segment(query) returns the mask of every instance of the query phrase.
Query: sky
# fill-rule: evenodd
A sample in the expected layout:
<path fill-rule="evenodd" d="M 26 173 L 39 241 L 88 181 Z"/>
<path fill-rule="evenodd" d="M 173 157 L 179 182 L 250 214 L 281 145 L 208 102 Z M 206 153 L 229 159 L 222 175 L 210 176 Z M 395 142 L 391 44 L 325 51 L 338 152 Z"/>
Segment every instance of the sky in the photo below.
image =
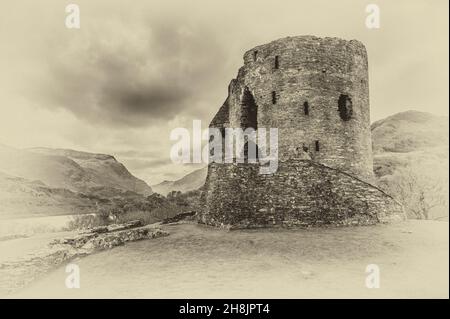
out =
<path fill-rule="evenodd" d="M 377 1 L 349 0 L 244 0 L 179 0 L 115 1 L 3 0 L 0 17 L 0 143 L 17 148 L 40 147 L 67 148 L 91 152 L 112 154 L 134 174 L 152 185 L 165 180 L 175 180 L 204 164 L 174 164 L 168 155 L 174 142 L 169 139 L 171 129 L 179 127 L 192 128 L 193 119 L 201 120 L 205 129 L 225 99 L 229 82 L 243 63 L 243 53 L 255 46 L 286 36 L 311 35 L 356 39 L 364 43 L 368 51 L 371 116 L 372 121 L 403 111 L 412 109 L 448 116 L 448 0 L 381 0 Z M 376 3 L 380 9 L 380 29 L 368 29 L 365 24 L 367 4 Z M 71 2 L 80 7 L 80 29 L 68 29 L 65 24 L 67 6 Z"/>

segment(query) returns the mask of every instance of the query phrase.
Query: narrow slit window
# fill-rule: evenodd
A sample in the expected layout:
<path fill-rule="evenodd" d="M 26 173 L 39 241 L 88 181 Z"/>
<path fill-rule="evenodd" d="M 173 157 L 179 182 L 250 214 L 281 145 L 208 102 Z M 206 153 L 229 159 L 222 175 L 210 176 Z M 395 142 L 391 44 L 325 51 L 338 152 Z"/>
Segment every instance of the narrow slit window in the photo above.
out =
<path fill-rule="evenodd" d="M 309 115 L 309 104 L 308 102 L 304 102 L 303 106 L 304 110 L 304 114 L 307 115 Z"/>
<path fill-rule="evenodd" d="M 279 55 L 275 56 L 274 67 L 275 69 L 279 69 L 279 56 L 277 56 Z"/>
<path fill-rule="evenodd" d="M 316 152 L 319 152 L 320 150 L 320 146 L 319 141 L 315 141 L 315 148 Z"/>
<path fill-rule="evenodd" d="M 254 51 L 253 54 L 253 61 L 255 61 L 256 63 L 258 51 Z"/>
<path fill-rule="evenodd" d="M 273 90 L 271 96 L 272 94 L 272 104 L 276 104 L 277 102 L 277 98 L 275 90 L 274 92 Z"/>

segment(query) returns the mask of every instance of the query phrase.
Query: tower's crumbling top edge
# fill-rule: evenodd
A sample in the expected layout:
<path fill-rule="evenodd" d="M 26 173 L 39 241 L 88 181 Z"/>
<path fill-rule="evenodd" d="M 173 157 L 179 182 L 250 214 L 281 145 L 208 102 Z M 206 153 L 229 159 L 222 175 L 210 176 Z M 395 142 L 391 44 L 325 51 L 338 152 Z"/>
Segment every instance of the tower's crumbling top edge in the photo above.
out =
<path fill-rule="evenodd" d="M 256 46 L 251 49 L 247 50 L 244 54 L 244 61 L 255 52 L 274 49 L 284 47 L 291 47 L 293 48 L 308 44 L 320 46 L 323 45 L 334 46 L 338 47 L 343 46 L 350 48 L 352 48 L 356 51 L 358 51 L 362 54 L 366 55 L 366 50 L 365 46 L 361 41 L 354 39 L 348 40 L 336 37 L 321 37 L 310 35 L 300 35 L 298 36 L 289 36 L 281 38 L 271 41 L 267 43 Z"/>

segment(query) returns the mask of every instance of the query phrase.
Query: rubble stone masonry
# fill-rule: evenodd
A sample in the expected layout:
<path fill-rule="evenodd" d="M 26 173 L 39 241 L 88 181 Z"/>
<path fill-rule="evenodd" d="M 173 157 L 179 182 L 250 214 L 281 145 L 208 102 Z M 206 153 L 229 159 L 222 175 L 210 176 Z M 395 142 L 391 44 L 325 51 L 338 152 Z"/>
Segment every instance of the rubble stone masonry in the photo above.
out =
<path fill-rule="evenodd" d="M 206 181 L 203 191 L 204 209 L 199 215 L 200 221 L 217 226 L 250 227 L 277 225 L 372 224 L 405 218 L 402 207 L 391 197 L 372 185 L 374 181 L 371 142 L 367 54 L 364 45 L 355 40 L 348 41 L 335 38 L 320 38 L 312 36 L 300 36 L 280 39 L 251 49 L 244 54 L 244 65 L 239 69 L 237 78 L 232 80 L 228 88 L 228 96 L 209 126 L 219 128 L 278 128 L 279 169 L 276 173 L 269 175 L 258 175 L 259 164 L 210 164 Z"/>

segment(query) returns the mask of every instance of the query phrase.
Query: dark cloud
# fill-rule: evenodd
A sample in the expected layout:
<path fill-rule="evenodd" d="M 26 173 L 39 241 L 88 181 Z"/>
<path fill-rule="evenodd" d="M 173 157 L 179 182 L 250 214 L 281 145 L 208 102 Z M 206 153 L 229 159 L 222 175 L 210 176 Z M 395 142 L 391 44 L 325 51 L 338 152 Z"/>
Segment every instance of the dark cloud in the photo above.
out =
<path fill-rule="evenodd" d="M 66 109 L 81 119 L 98 125 L 140 127 L 153 124 L 158 121 L 167 121 L 180 114 L 202 117 L 206 112 L 199 103 L 210 97 L 208 89 L 217 83 L 223 69 L 225 54 L 223 46 L 216 41 L 214 35 L 206 28 L 180 20 L 160 23 L 156 20 L 150 24 L 130 25 L 117 25 L 111 29 L 90 29 L 85 34 L 80 30 L 77 36 L 66 40 L 74 43 L 58 44 L 59 49 L 51 51 L 57 52 L 48 62 L 48 78 L 40 79 L 33 90 L 44 107 Z M 218 107 L 220 100 L 212 104 L 211 108 Z"/>

